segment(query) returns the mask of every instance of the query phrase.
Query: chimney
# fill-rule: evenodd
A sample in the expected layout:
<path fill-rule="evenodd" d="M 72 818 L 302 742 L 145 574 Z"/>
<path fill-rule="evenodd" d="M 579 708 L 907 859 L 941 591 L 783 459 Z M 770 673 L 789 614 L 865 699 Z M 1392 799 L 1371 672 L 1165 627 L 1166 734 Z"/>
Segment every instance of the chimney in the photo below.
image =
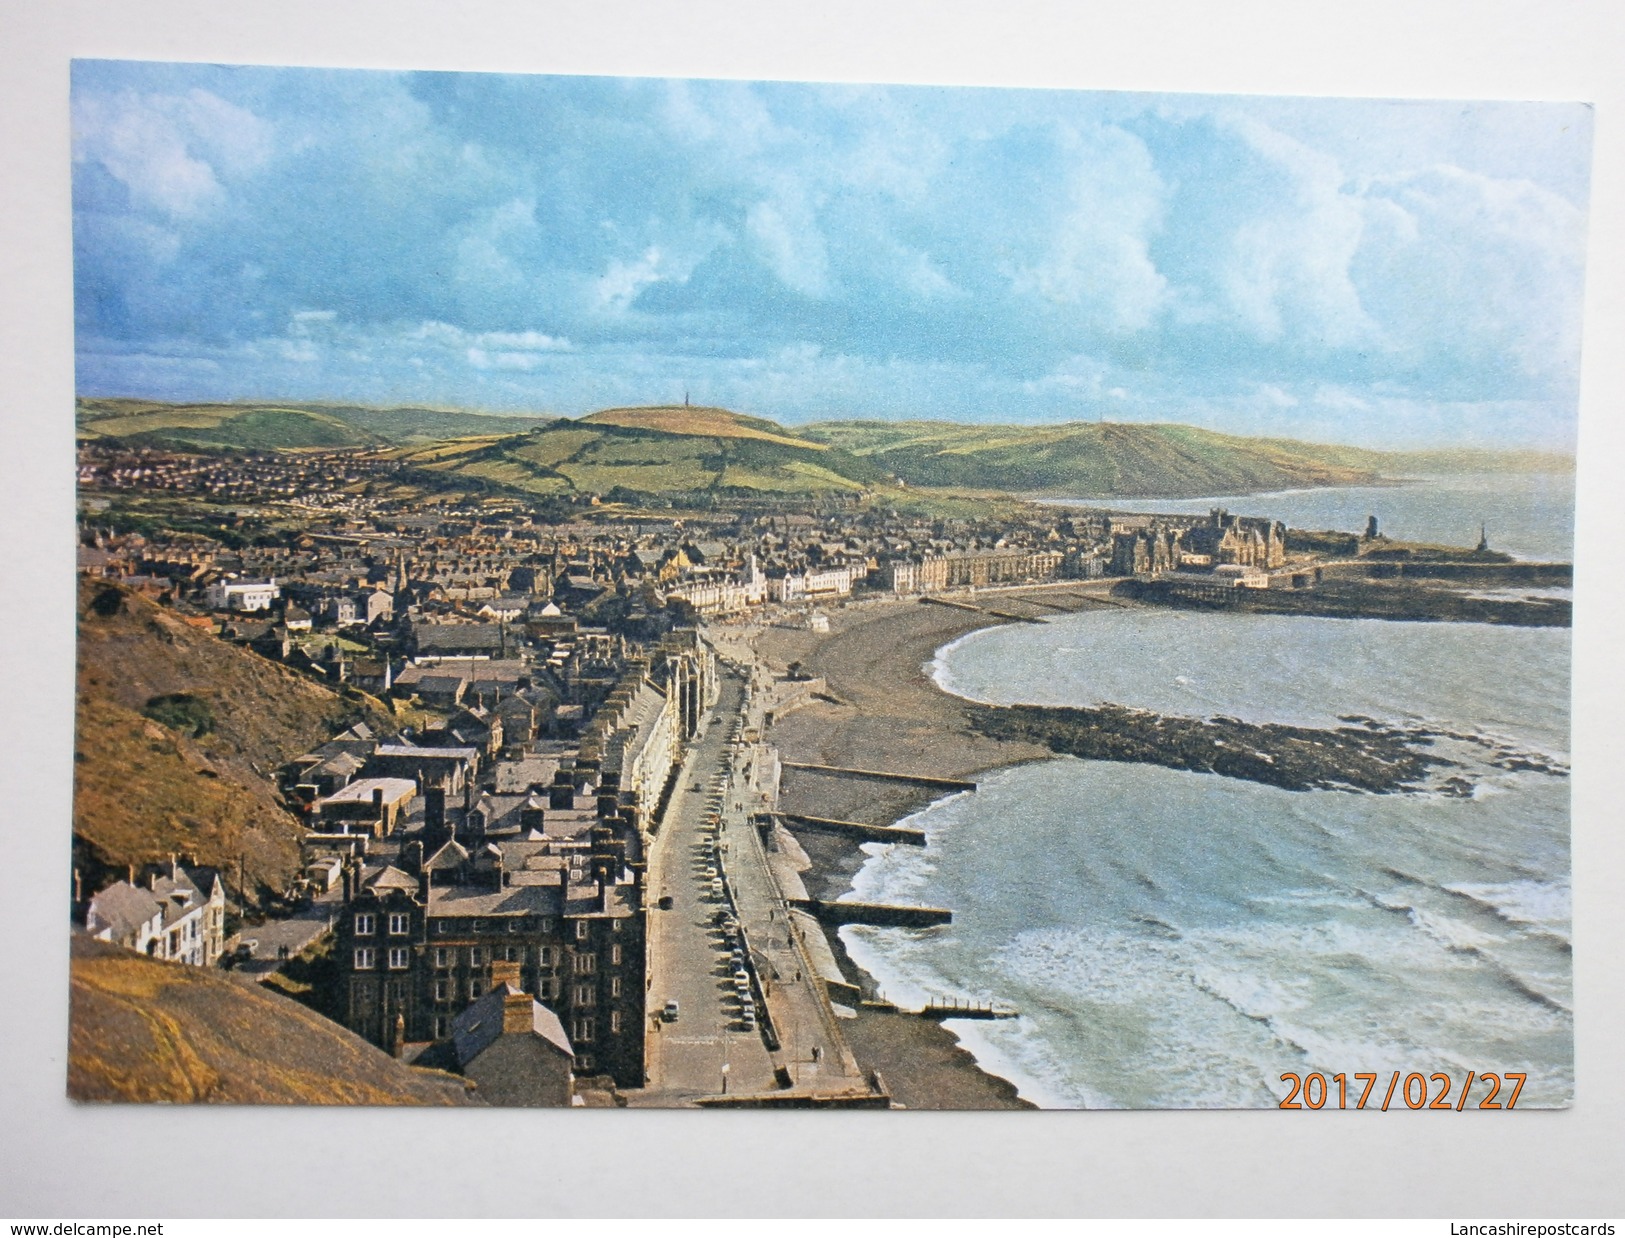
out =
<path fill-rule="evenodd" d="M 541 797 L 533 792 L 521 809 L 520 820 L 522 830 L 544 832 L 545 828 L 546 808 Z"/>
<path fill-rule="evenodd" d="M 528 993 L 508 993 L 504 999 L 502 1029 L 504 1033 L 522 1033 L 534 1030 L 533 1000 Z"/>
<path fill-rule="evenodd" d="M 516 961 L 508 961 L 498 960 L 491 963 L 491 982 L 493 988 L 507 984 L 517 988 L 521 988 L 521 964 Z"/>
<path fill-rule="evenodd" d="M 405 1045 L 405 1022 L 403 1012 L 397 1011 L 391 1034 L 391 1054 L 397 1059 L 403 1057 Z"/>

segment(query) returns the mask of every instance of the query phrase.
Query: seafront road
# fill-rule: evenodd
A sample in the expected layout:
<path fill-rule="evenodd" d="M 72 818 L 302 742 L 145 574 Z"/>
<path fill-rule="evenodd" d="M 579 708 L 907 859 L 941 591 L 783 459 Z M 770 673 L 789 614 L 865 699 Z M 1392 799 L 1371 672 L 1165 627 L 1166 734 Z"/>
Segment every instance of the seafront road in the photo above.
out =
<path fill-rule="evenodd" d="M 790 924 L 761 840 L 750 818 L 772 794 L 771 751 L 745 741 L 761 726 L 760 712 L 749 704 L 746 683 L 737 673 L 723 672 L 720 698 L 689 750 L 651 850 L 648 883 L 650 899 L 648 1085 L 625 1096 L 633 1106 L 680 1106 L 718 1097 L 786 1092 L 851 1092 L 865 1086 Z M 750 949 L 751 964 L 781 1045 L 770 1053 L 760 1027 L 746 1031 L 717 914 L 729 905 L 713 895 L 711 868 L 724 874 Z M 661 1010 L 671 999 L 680 1005 L 674 1022 L 658 1021 Z M 672 906 L 662 911 L 660 901 L 669 896 Z"/>

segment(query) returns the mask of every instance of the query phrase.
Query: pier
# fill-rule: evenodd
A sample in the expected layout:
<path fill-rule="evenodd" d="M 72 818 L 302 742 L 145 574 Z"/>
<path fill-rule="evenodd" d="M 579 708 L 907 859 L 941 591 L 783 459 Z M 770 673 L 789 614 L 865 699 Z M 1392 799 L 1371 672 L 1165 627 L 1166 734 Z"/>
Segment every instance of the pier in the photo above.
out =
<path fill-rule="evenodd" d="M 866 841 L 883 842 L 893 842 L 921 846 L 926 844 L 925 831 L 909 827 L 872 825 L 860 822 L 791 813 L 778 812 L 773 814 L 785 823 L 823 832 L 840 834 Z"/>

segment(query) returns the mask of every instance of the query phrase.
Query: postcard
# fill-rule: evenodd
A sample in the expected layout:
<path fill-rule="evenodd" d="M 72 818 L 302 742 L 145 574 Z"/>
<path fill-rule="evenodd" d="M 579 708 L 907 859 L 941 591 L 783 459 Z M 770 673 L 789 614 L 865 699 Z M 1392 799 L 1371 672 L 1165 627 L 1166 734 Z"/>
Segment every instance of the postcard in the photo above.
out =
<path fill-rule="evenodd" d="M 1582 104 L 1333 99 L 349 70 L 77 60 L 72 80 L 78 488 L 78 629 L 69 1097 L 100 1102 L 812 1109 L 1536 1109 L 1574 1101 L 1569 788 L 1573 493 L 1592 115 Z"/>

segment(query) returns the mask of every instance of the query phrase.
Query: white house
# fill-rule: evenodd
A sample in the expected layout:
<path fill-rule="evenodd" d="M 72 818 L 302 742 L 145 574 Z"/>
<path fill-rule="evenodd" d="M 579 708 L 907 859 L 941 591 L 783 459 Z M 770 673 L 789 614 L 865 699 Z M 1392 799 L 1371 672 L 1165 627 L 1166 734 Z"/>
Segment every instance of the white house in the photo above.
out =
<path fill-rule="evenodd" d="M 205 593 L 210 608 L 245 612 L 264 611 L 271 609 L 272 604 L 281 594 L 274 577 L 266 581 L 244 581 L 222 580 L 210 585 Z"/>
<path fill-rule="evenodd" d="M 217 873 L 190 874 L 175 861 L 152 871 L 145 887 L 122 880 L 94 895 L 88 907 L 86 929 L 94 937 L 158 958 L 198 966 L 210 966 L 220 958 L 224 945 L 225 891 Z"/>

